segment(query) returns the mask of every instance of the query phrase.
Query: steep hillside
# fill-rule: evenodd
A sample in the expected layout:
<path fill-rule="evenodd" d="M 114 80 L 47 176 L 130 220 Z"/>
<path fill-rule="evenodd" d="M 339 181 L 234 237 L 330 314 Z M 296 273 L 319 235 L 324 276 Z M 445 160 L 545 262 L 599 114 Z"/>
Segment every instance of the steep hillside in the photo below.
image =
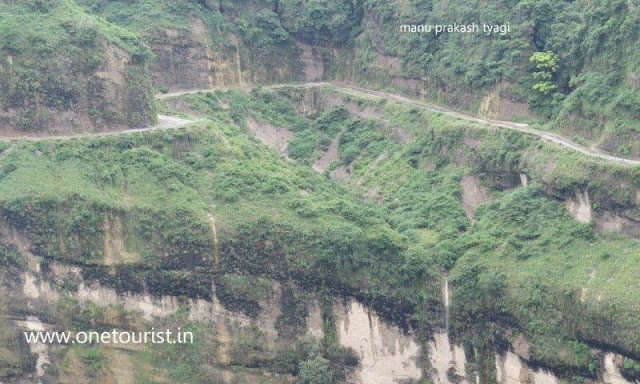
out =
<path fill-rule="evenodd" d="M 638 298 L 634 287 L 640 276 L 637 266 L 638 242 L 625 236 L 640 237 L 637 169 L 629 167 L 607 165 L 564 150 L 532 136 L 503 132 L 412 107 L 332 90 L 290 88 L 274 91 L 257 91 L 248 96 L 236 93 L 220 97 L 233 107 L 227 112 L 264 142 L 307 165 L 341 180 L 353 190 L 383 206 L 392 226 L 425 249 L 419 258 L 434 262 L 451 277 L 451 343 L 461 343 L 468 359 L 460 364 L 472 363 L 482 382 L 494 382 L 501 369 L 493 354 L 513 351 L 516 360 L 551 370 L 562 379 L 603 380 L 610 351 L 622 352 L 630 367 L 638 356 Z M 168 105 L 200 114 L 213 114 L 205 101 L 212 96 L 191 95 L 184 100 L 168 99 Z M 436 333 L 436 353 L 430 348 L 428 356 L 441 356 L 441 342 Z M 431 330 L 418 327 L 427 339 L 435 337 Z M 313 119 L 309 124 L 299 119 L 299 113 Z M 472 381 L 473 374 L 463 370 L 461 375 Z M 433 361 L 430 369 L 437 369 L 438 361 Z M 417 279 L 410 268 L 404 271 Z M 448 326 L 442 318 L 441 327 Z"/>
<path fill-rule="evenodd" d="M 398 1 L 316 1 L 282 0 L 262 2 L 139 1 L 132 3 L 83 0 L 87 8 L 113 22 L 143 33 L 159 59 L 153 67 L 157 88 L 199 88 L 306 80 L 351 80 L 367 86 L 399 91 L 488 117 L 535 121 L 576 140 L 612 153 L 638 158 L 639 154 L 638 120 L 640 116 L 639 82 L 637 69 L 640 13 L 636 4 L 630 0 L 555 2 L 503 1 L 472 3 L 462 1 L 445 3 Z M 510 26 L 507 34 L 422 33 L 401 32 L 401 25 L 471 23 Z"/>
<path fill-rule="evenodd" d="M 640 384 L 640 167 L 624 159 L 604 159 L 598 148 L 629 157 L 639 157 L 638 8 L 631 0 L 526 1 L 302 0 L 95 0 L 0 1 L 0 104 L 0 266 L 0 383 L 100 383 L 491 384 Z M 109 332 L 115 329 L 134 332 L 165 329 L 192 331 L 193 344 L 28 343 L 23 331 Z M 511 32 L 502 36 L 413 34 L 399 30 L 401 24 L 454 22 L 511 23 Z M 484 117 L 530 122 L 530 126 L 479 119 L 393 95 L 359 89 L 350 83 L 402 93 Z M 158 110 L 168 123 L 160 129 L 97 134 L 101 131 L 150 125 Z M 583 145 L 582 153 L 565 140 L 550 140 L 546 130 L 558 132 Z M 345 81 L 342 86 L 314 83 L 321 80 Z M 8 136 L 44 136 L 11 140 Z"/>
<path fill-rule="evenodd" d="M 550 122 L 553 129 L 611 152 L 638 157 L 638 124 L 640 108 L 638 73 L 638 51 L 640 11 L 634 1 L 584 1 L 562 2 L 544 1 L 446 2 L 364 1 L 365 19 L 358 42 L 359 77 L 366 82 L 397 88 L 483 115 L 506 118 L 535 116 L 542 122 Z M 511 33 L 490 35 L 455 33 L 400 33 L 399 26 L 403 24 L 451 24 L 455 22 L 497 25 L 510 24 Z M 536 52 L 545 53 L 535 57 Z"/>
<path fill-rule="evenodd" d="M 2 262 L 3 318 L 12 319 L 1 327 L 6 353 L 0 354 L 1 378 L 26 382 L 31 380 L 89 382 L 98 377 L 115 377 L 118 382 L 147 382 L 161 376 L 172 382 L 217 382 L 235 379 L 256 383 L 254 376 L 275 375 L 259 382 L 288 382 L 305 373 L 306 364 L 342 381 L 360 360 L 339 343 L 339 326 L 353 311 L 364 314 L 361 304 L 342 304 L 342 298 L 355 297 L 405 327 L 414 320 L 408 315 L 427 301 L 437 314 L 439 310 L 438 277 L 428 263 L 418 266 L 422 277 L 418 283 L 396 273 L 419 248 L 388 225 L 380 208 L 351 197 L 343 188 L 307 168 L 293 164 L 255 141 L 227 117 L 220 115 L 202 127 L 167 133 L 136 134 L 62 142 L 41 141 L 6 144 L 2 151 Z M 198 342 L 188 346 L 125 346 L 125 353 L 112 347 L 57 345 L 42 348 L 26 345 L 19 329 L 95 330 L 120 329 L 136 330 L 165 326 L 194 330 Z M 133 373 L 124 372 L 119 360 L 141 368 Z M 214 97 L 206 101 L 213 110 L 223 111 Z M 434 318 L 419 318 L 426 328 Z M 126 380 L 118 377 L 124 374 L 135 375 Z M 176 363 L 166 369 L 166 359 Z"/>
<path fill-rule="evenodd" d="M 0 4 L 0 83 L 4 86 L 0 99 L 0 132 L 4 135 L 30 135 L 43 132 L 58 134 L 112 129 L 118 127 L 140 127 L 148 125 L 156 119 L 152 97 L 153 93 L 146 66 L 152 54 L 143 42 L 130 32 L 87 14 L 73 2 L 68 0 L 20 2 L 5 1 Z"/>
<path fill-rule="evenodd" d="M 78 1 L 89 11 L 104 17 L 109 21 L 140 33 L 145 39 L 157 57 L 151 67 L 155 86 L 160 90 L 193 89 L 206 89 L 215 87 L 238 86 L 260 83 L 275 83 L 301 80 L 303 72 L 300 55 L 302 51 L 295 41 L 283 27 L 271 3 L 259 1 L 236 2 L 228 1 L 168 1 L 158 0 L 130 2 L 126 1 L 109 2 L 89 0 Z"/>
<path fill-rule="evenodd" d="M 611 229 L 637 236 L 638 177 L 636 168 L 601 163 L 517 132 L 509 133 L 407 105 L 327 89 L 285 88 L 273 91 L 229 91 L 169 98 L 160 105 L 163 113 L 209 119 L 199 127 L 78 140 L 3 143 L 0 188 L 2 199 L 2 314 L 0 367 L 3 378 L 15 382 L 307 382 L 318 376 L 329 382 L 363 383 L 405 381 L 508 383 L 510 377 L 544 377 L 554 383 L 632 383 L 638 376 L 638 242 Z M 189 345 L 27 345 L 20 330 L 145 330 L 152 326 L 191 330 L 197 342 Z"/>

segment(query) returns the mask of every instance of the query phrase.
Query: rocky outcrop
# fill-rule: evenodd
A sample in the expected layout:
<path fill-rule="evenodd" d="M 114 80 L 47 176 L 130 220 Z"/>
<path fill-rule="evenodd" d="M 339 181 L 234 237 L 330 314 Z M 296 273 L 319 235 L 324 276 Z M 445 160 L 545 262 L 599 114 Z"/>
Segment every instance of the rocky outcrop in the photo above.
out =
<path fill-rule="evenodd" d="M 320 81 L 324 79 L 324 65 L 321 57 L 315 52 L 314 47 L 307 44 L 298 43 L 298 47 L 300 48 L 301 52 L 301 60 L 303 67 L 304 81 L 311 82 Z"/>
<path fill-rule="evenodd" d="M 581 223 L 589 223 L 593 222 L 595 229 L 599 232 L 615 232 L 625 234 L 635 238 L 640 238 L 640 215 L 633 209 L 617 207 L 606 207 L 596 210 L 592 209 L 589 191 L 578 189 L 564 201 L 568 211 L 574 219 Z"/>
<path fill-rule="evenodd" d="M 334 308 L 336 315 L 339 341 L 342 345 L 353 349 L 360 358 L 360 365 L 348 382 L 361 384 L 378 383 L 390 383 L 405 382 L 411 380 L 419 380 L 422 376 L 422 371 L 419 362 L 421 348 L 414 335 L 406 334 L 397 327 L 386 323 L 377 315 L 355 300 L 351 299 L 345 303 Z"/>
<path fill-rule="evenodd" d="M 230 43 L 224 46 L 213 46 L 207 28 L 201 20 L 196 19 L 190 23 L 190 28 L 185 30 L 169 29 L 155 31 L 148 39 L 150 47 L 156 56 L 156 60 L 150 66 L 154 84 L 158 89 L 177 90 L 200 89 L 208 89 L 216 87 L 239 86 L 244 85 L 246 75 L 243 71 L 236 37 L 228 36 Z"/>
<path fill-rule="evenodd" d="M 16 31 L 5 38 L 0 49 L 0 83 L 4 89 L 0 96 L 0 136 L 14 136 L 79 133 L 148 126 L 156 120 L 155 105 L 151 84 L 146 66 L 152 52 L 134 35 L 87 14 L 73 2 L 30 2 L 30 6 L 3 6 L 3 27 Z M 22 22 L 19 27 L 13 25 L 11 20 Z M 47 22 L 43 23 L 41 18 L 46 18 Z"/>
<path fill-rule="evenodd" d="M 435 384 L 445 384 L 464 383 L 469 384 L 478 383 L 480 379 L 473 370 L 474 364 L 468 360 L 461 345 L 451 344 L 446 333 L 439 331 L 428 345 L 429 360 L 431 367 L 430 376 Z M 558 384 L 567 382 L 565 378 L 559 377 L 550 370 L 531 366 L 526 355 L 518 354 L 524 351 L 518 351 L 518 347 L 515 343 L 510 347 L 513 349 L 495 355 L 495 374 L 497 384 Z M 619 368 L 624 357 L 611 352 L 605 352 L 603 359 L 603 369 L 598 380 L 588 380 L 584 383 L 595 384 L 636 384 L 624 378 Z"/>
<path fill-rule="evenodd" d="M 37 135 L 42 133 L 59 135 L 73 133 L 102 131 L 126 128 L 141 128 L 151 125 L 156 119 L 151 86 L 144 64 L 134 63 L 131 54 L 116 45 L 105 42 L 101 43 L 104 61 L 92 72 L 76 67 L 80 64 L 65 57 L 51 56 L 45 70 L 51 73 L 41 77 L 54 76 L 60 81 L 59 86 L 43 80 L 42 88 L 23 89 L 25 80 L 13 72 L 13 67 L 19 62 L 28 59 L 0 53 L 1 61 L 6 64 L 0 66 L 0 77 L 4 78 L 8 87 L 4 97 L 0 99 L 0 129 L 3 136 Z"/>
<path fill-rule="evenodd" d="M 614 209 L 610 210 L 599 210 L 594 213 L 594 220 L 595 228 L 600 232 L 613 232 L 622 233 L 635 238 L 640 238 L 640 216 L 636 209 Z"/>
<path fill-rule="evenodd" d="M 502 384 L 521 384 L 528 383 L 551 384 L 556 384 L 562 382 L 553 373 L 540 369 L 533 369 L 527 365 L 525 361 L 521 357 L 510 351 L 502 355 L 496 355 L 496 375 L 497 383 Z"/>
<path fill-rule="evenodd" d="M 428 350 L 430 366 L 430 376 L 435 384 L 447 384 L 452 382 L 452 379 L 465 381 L 467 360 L 463 348 L 459 345 L 451 345 L 447 333 L 443 332 L 439 332 L 434 335 L 433 340 L 428 345 Z"/>
<path fill-rule="evenodd" d="M 0 351 L 8 347 L 11 354 L 26 356 L 25 362 L 6 361 L 6 354 L 0 354 L 0 381 L 12 376 L 12 383 L 65 382 L 71 380 L 78 383 L 93 382 L 90 376 L 72 379 L 68 370 L 59 366 L 62 356 L 63 345 L 35 343 L 19 347 L 23 331 L 62 331 L 67 328 L 58 321 L 70 321 L 60 317 L 58 311 L 63 302 L 79 304 L 79 308 L 99 307 L 103 313 L 113 313 L 108 318 L 90 319 L 108 327 L 123 330 L 149 329 L 153 325 L 171 323 L 171 319 L 179 313 L 184 313 L 188 321 L 198 323 L 207 330 L 210 340 L 204 341 L 217 349 L 216 360 L 207 362 L 215 365 L 223 382 L 232 382 L 236 380 L 255 382 L 248 373 L 236 372 L 230 367 L 252 357 L 242 355 L 243 342 L 257 343 L 261 350 L 261 359 L 289 347 L 290 340 L 279 333 L 278 322 L 282 314 L 281 286 L 274 281 L 269 287 L 269 292 L 259 304 L 260 309 L 257 316 L 250 316 L 240 311 L 227 309 L 219 300 L 214 282 L 211 298 L 189 298 L 170 295 L 153 295 L 148 292 L 118 292 L 113 288 L 96 281 L 85 278 L 83 268 L 52 261 L 45 262 L 25 249 L 26 269 L 12 279 L 0 270 L 0 280 L 9 293 L 10 304 L 8 309 L 0 301 L 0 315 L 10 321 L 0 324 L 0 338 L 3 342 Z M 306 329 L 302 332 L 318 340 L 324 336 L 324 326 L 318 301 L 314 299 L 307 302 Z M 119 346 L 119 350 L 126 350 L 129 354 L 146 350 L 149 346 L 128 344 Z M 114 348 L 106 345 L 101 347 L 101 356 L 111 356 L 121 359 L 117 352 L 109 352 Z M 287 375 L 274 375 L 274 382 L 284 383 L 293 381 L 292 377 Z M 109 365 L 110 373 L 117 376 L 121 374 L 119 365 Z M 8 376 L 1 368 L 10 363 L 14 374 Z M 75 289 L 60 283 L 72 281 L 78 283 Z M 2 338 L 7 331 L 11 333 L 10 344 Z M 29 360 L 29 354 L 19 349 L 26 348 L 33 354 L 33 359 Z M 20 363 L 25 365 L 24 371 L 19 371 Z"/>
<path fill-rule="evenodd" d="M 157 59 L 150 65 L 154 86 L 163 91 L 172 91 L 215 88 L 222 87 L 245 87 L 259 84 L 282 83 L 308 79 L 321 80 L 324 75 L 322 60 L 308 45 L 297 45 L 294 41 L 269 47 L 267 52 L 259 52 L 247 46 L 240 35 L 230 32 L 223 32 L 199 19 L 193 19 L 186 29 L 170 29 L 156 30 L 148 33 L 147 40 Z"/>

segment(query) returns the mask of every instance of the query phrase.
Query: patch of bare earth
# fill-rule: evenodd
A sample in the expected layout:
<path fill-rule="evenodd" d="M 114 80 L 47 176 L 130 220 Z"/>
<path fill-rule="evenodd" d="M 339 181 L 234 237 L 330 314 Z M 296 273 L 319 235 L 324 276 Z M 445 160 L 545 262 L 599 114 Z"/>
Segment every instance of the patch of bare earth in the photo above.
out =
<path fill-rule="evenodd" d="M 463 143 L 467 146 L 472 149 L 476 149 L 478 148 L 481 141 L 480 139 L 474 138 L 467 135 L 466 134 L 463 138 Z"/>
<path fill-rule="evenodd" d="M 324 172 L 328 170 L 331 162 L 338 159 L 338 139 L 333 138 L 331 142 L 329 147 L 325 153 L 319 158 L 314 162 L 313 167 L 314 170 L 320 173 Z"/>
<path fill-rule="evenodd" d="M 587 223 L 591 222 L 592 218 L 592 211 L 588 191 L 576 191 L 574 195 L 566 200 L 566 205 L 567 209 L 572 217 L 576 220 L 581 223 Z"/>
<path fill-rule="evenodd" d="M 478 109 L 477 115 L 480 117 L 505 120 L 508 120 L 519 117 L 530 117 L 531 115 L 527 103 L 514 100 L 503 92 L 507 84 L 499 84 L 493 91 L 488 93 L 482 100 Z"/>
<path fill-rule="evenodd" d="M 470 220 L 473 222 L 475 221 L 475 211 L 478 205 L 493 200 L 492 196 L 489 192 L 487 188 L 482 185 L 480 179 L 474 175 L 470 175 L 462 178 L 461 182 L 462 190 L 462 204 Z"/>
<path fill-rule="evenodd" d="M 277 149 L 281 154 L 286 154 L 287 147 L 290 140 L 293 138 L 294 134 L 284 127 L 276 127 L 270 124 L 257 121 L 251 117 L 247 117 L 247 126 L 255 135 L 258 139 L 268 146 Z"/>
<path fill-rule="evenodd" d="M 364 108 L 360 108 L 356 103 L 352 102 L 347 102 L 340 96 L 335 94 L 323 96 L 323 104 L 324 108 L 330 108 L 337 105 L 340 106 L 344 106 L 349 112 L 352 117 L 358 117 L 362 119 L 369 119 L 374 120 L 380 122 L 387 123 L 387 121 L 382 118 L 382 113 L 374 107 L 369 105 L 365 106 Z"/>
<path fill-rule="evenodd" d="M 372 106 L 366 106 L 363 108 L 361 108 L 353 102 L 349 102 L 343 105 L 349 110 L 351 116 L 356 116 L 363 119 L 371 119 L 377 121 L 383 121 L 381 113 Z"/>
<path fill-rule="evenodd" d="M 343 166 L 341 166 L 332 171 L 330 175 L 340 181 L 344 180 L 348 178 L 350 174 L 347 168 Z"/>

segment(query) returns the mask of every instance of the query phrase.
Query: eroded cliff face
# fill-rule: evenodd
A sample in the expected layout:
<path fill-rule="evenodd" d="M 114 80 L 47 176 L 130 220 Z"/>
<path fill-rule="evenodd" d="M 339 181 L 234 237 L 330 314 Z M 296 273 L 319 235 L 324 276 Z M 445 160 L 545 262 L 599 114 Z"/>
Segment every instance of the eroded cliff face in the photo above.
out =
<path fill-rule="evenodd" d="M 228 35 L 229 45 L 213 47 L 209 32 L 201 20 L 192 21 L 188 30 L 167 29 L 155 32 L 149 39 L 150 46 L 157 58 L 150 67 L 154 84 L 159 89 L 169 89 L 173 90 L 190 89 L 208 89 L 216 87 L 243 86 L 246 82 L 247 71 L 243 71 L 237 39 L 232 35 Z"/>
<path fill-rule="evenodd" d="M 0 134 L 4 136 L 79 133 L 148 126 L 156 120 L 152 86 L 146 66 L 151 54 L 147 47 L 132 33 L 100 20 L 84 12 L 75 2 L 40 2 L 4 1 L 2 5 L 2 17 L 0 21 L 7 32 L 0 42 L 0 83 L 4 86 L 0 99 Z"/>
<path fill-rule="evenodd" d="M 0 336 L 3 340 L 0 357 L 0 381 L 9 380 L 13 383 L 49 383 L 53 382 L 96 383 L 134 383 L 140 381 L 130 370 L 135 364 L 143 364 L 136 369 L 155 373 L 157 380 L 170 380 L 163 371 L 141 362 L 140 357 L 151 353 L 152 345 L 128 344 L 97 345 L 102 363 L 98 378 L 91 375 L 90 369 L 72 346 L 56 344 L 26 344 L 22 331 L 65 331 L 70 324 L 68 316 L 73 318 L 89 308 L 99 308 L 100 316 L 91 318 L 90 329 L 111 329 L 140 331 L 162 326 L 174 329 L 177 325 L 175 315 L 183 312 L 186 321 L 203 327 L 205 340 L 196 340 L 212 350 L 205 358 L 206 364 L 211 365 L 211 375 L 222 383 L 249 382 L 286 383 L 294 380 L 291 375 L 271 373 L 269 378 L 260 379 L 261 373 L 241 372 L 232 366 L 251 364 L 286 349 L 291 341 L 280 336 L 276 324 L 282 313 L 280 284 L 273 282 L 269 287 L 268 294 L 261 300 L 259 313 L 254 317 L 236 310 L 230 310 L 220 303 L 213 285 L 211 298 L 189 298 L 170 295 L 153 295 L 146 291 L 136 292 L 118 291 L 97 281 L 84 278 L 84 271 L 82 267 L 42 259 L 29 252 L 27 243 L 19 242 L 26 259 L 22 271 L 10 276 L 7 270 L 1 273 L 3 300 L 0 310 L 5 321 L 0 327 Z M 308 302 L 305 332 L 319 341 L 324 335 L 323 326 L 317 301 Z M 61 308 L 72 302 L 76 315 L 60 313 Z M 74 281 L 75 287 L 65 287 L 60 283 Z M 247 344 L 259 349 L 247 351 Z"/>
<path fill-rule="evenodd" d="M 353 351 L 358 360 L 348 373 L 347 383 L 409 383 L 428 378 L 437 384 L 480 383 L 475 353 L 467 355 L 468 348 L 450 339 L 446 329 L 437 329 L 422 343 L 414 331 L 404 331 L 354 299 L 335 298 L 331 306 L 323 310 L 315 294 L 304 294 L 302 328 L 295 338 L 285 332 L 282 323 L 288 315 L 283 285 L 275 281 L 262 282 L 263 291 L 255 313 L 245 313 L 226 298 L 223 303 L 217 288 L 217 278 L 212 278 L 209 297 L 192 297 L 152 293 L 145 289 L 134 291 L 117 289 L 90 277 L 85 267 L 33 255 L 31 243 L 14 228 L 4 227 L 2 231 L 2 247 L 12 246 L 23 256 L 22 263 L 7 264 L 0 273 L 3 294 L 0 300 L 0 314 L 8 320 L 0 324 L 0 378 L 15 383 L 73 382 L 78 383 L 107 382 L 134 383 L 139 379 L 129 373 L 132 367 L 155 374 L 158 380 L 168 379 L 167 374 L 140 357 L 154 351 L 149 345 L 103 345 L 98 347 L 103 364 L 98 382 L 78 350 L 62 345 L 26 344 L 22 331 L 66 330 L 70 325 L 69 320 L 91 308 L 98 309 L 89 320 L 90 327 L 126 330 L 145 330 L 152 326 L 176 327 L 187 322 L 200 326 L 206 339 L 202 342 L 211 351 L 202 356 L 212 375 L 221 383 L 246 382 L 285 383 L 296 381 L 292 374 L 272 372 L 265 375 L 237 367 L 265 364 L 269 356 L 276 356 L 305 337 L 321 342 L 328 332 L 335 332 L 339 344 Z M 499 384 L 565 383 L 568 379 L 531 363 L 527 341 L 520 334 L 507 350 L 491 355 L 493 376 Z M 584 381 L 591 384 L 636 384 L 622 375 L 620 368 L 624 357 L 611 351 L 597 351 L 602 360 L 596 378 Z M 121 244 L 123 239 L 116 219 L 106 223 L 105 254 L 115 255 L 109 263 L 112 268 L 130 262 Z M 443 288 L 445 306 L 449 306 L 449 291 Z"/>
<path fill-rule="evenodd" d="M 480 375 L 475 371 L 476 363 L 468 358 L 462 345 L 450 342 L 449 336 L 445 332 L 439 331 L 427 345 L 430 365 L 429 376 L 435 384 L 449 384 L 464 383 L 473 384 L 481 382 Z M 529 360 L 529 355 L 527 349 L 521 346 L 527 342 L 520 336 L 505 352 L 497 353 L 493 356 L 495 363 L 493 367 L 494 371 L 495 382 L 499 384 L 558 384 L 570 382 L 570 378 L 557 376 L 552 370 L 534 366 Z M 612 352 L 601 352 L 602 358 L 602 370 L 598 372 L 598 379 L 586 379 L 580 382 L 588 384 L 634 384 L 637 383 L 623 376 L 620 367 L 624 357 Z"/>
<path fill-rule="evenodd" d="M 265 52 L 260 52 L 246 45 L 242 37 L 234 32 L 222 32 L 196 18 L 190 22 L 188 29 L 167 29 L 151 31 L 147 40 L 157 59 L 150 66 L 154 85 L 161 90 L 185 90 L 233 87 L 243 87 L 264 84 L 322 80 L 324 72 L 321 57 L 313 53 L 310 46 L 291 42 L 271 47 Z"/>
<path fill-rule="evenodd" d="M 565 203 L 568 211 L 575 220 L 581 223 L 592 223 L 599 232 L 613 232 L 625 234 L 635 238 L 640 238 L 640 215 L 634 207 L 612 206 L 607 209 L 594 210 L 590 201 L 589 191 L 586 189 L 576 189 L 574 193 L 566 198 Z M 640 196 L 636 196 L 635 202 L 635 206 L 640 206 Z"/>
<path fill-rule="evenodd" d="M 415 334 L 407 334 L 396 326 L 387 323 L 374 313 L 355 300 L 351 299 L 343 303 L 334 306 L 339 340 L 342 345 L 353 349 L 360 359 L 360 364 L 350 378 L 349 382 L 361 384 L 374 383 L 401 383 L 422 378 L 422 370 L 420 361 L 421 349 Z"/>
<path fill-rule="evenodd" d="M 40 87 L 24 89 L 29 81 L 14 71 L 21 61 L 29 59 L 0 53 L 3 63 L 0 67 L 0 73 L 9 87 L 0 102 L 4 107 L 0 113 L 0 133 L 4 136 L 17 136 L 47 134 L 60 135 L 74 133 L 102 131 L 127 128 L 141 128 L 151 125 L 156 119 L 152 88 L 144 65 L 132 63 L 132 55 L 116 45 L 103 41 L 101 45 L 103 54 L 100 64 L 87 72 L 73 68 L 79 64 L 66 57 L 51 56 L 44 71 L 52 71 L 51 76 L 56 76 L 57 85 L 44 81 Z"/>

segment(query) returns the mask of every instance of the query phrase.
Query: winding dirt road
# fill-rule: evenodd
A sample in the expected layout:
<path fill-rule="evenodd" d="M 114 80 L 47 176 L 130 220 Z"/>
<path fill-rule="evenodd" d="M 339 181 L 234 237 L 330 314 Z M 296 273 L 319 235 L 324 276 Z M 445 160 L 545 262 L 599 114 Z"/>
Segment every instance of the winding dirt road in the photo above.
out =
<path fill-rule="evenodd" d="M 28 136 L 10 136 L 0 137 L 0 142 L 10 142 L 23 140 L 32 141 L 55 140 L 66 140 L 93 137 L 118 136 L 122 134 L 128 134 L 135 133 L 177 129 L 195 125 L 205 120 L 206 119 L 189 120 L 173 116 L 159 115 L 157 117 L 158 121 L 156 125 L 149 127 L 120 130 L 91 133 L 65 134 L 67 135 L 36 134 Z"/>
<path fill-rule="evenodd" d="M 558 134 L 538 130 L 531 128 L 528 124 L 497 120 L 479 118 L 461 113 L 439 106 L 393 94 L 372 90 L 350 85 L 333 85 L 334 87 L 354 92 L 355 93 L 369 95 L 385 99 L 413 105 L 442 113 L 446 115 L 468 121 L 481 123 L 534 135 L 553 142 L 565 147 L 583 154 L 610 162 L 624 165 L 635 166 L 640 166 L 640 161 L 613 156 L 578 144 Z"/>
<path fill-rule="evenodd" d="M 552 142 L 569 149 L 607 162 L 630 166 L 640 166 L 640 161 L 610 155 L 578 144 L 560 135 L 532 128 L 527 124 L 505 121 L 480 118 L 465 114 L 440 106 L 398 95 L 340 83 L 314 82 L 302 84 L 280 84 L 261 87 L 262 89 L 297 88 L 329 87 L 359 95 L 365 95 L 411 105 L 423 108 L 467 121 L 480 123 L 533 135 Z M 91 137 L 114 136 L 124 134 L 183 128 L 200 123 L 204 119 L 190 120 L 170 116 L 158 115 L 158 124 L 152 127 L 96 133 L 85 133 L 72 135 L 54 136 L 32 136 L 0 137 L 0 141 L 69 139 Z M 155 95 L 158 100 L 190 94 L 213 92 L 217 90 L 224 90 L 222 87 L 215 89 L 207 89 L 191 90 Z M 243 88 L 246 92 L 252 88 Z"/>
<path fill-rule="evenodd" d="M 416 106 L 440 113 L 466 121 L 475 122 L 534 135 L 585 155 L 612 163 L 630 166 L 640 166 L 640 161 L 610 155 L 578 144 L 558 134 L 538 130 L 531 128 L 528 124 L 497 120 L 485 119 L 465 114 L 440 106 L 402 96 L 395 94 L 363 88 L 361 87 L 339 83 L 313 82 L 314 83 L 296 84 L 280 84 L 261 87 L 264 89 L 276 89 L 289 87 L 294 88 L 331 87 L 358 95 L 366 95 Z M 202 92 L 212 92 L 216 89 L 204 89 L 202 90 L 190 90 L 164 94 L 160 94 L 156 96 L 158 100 L 190 94 L 194 94 Z"/>

